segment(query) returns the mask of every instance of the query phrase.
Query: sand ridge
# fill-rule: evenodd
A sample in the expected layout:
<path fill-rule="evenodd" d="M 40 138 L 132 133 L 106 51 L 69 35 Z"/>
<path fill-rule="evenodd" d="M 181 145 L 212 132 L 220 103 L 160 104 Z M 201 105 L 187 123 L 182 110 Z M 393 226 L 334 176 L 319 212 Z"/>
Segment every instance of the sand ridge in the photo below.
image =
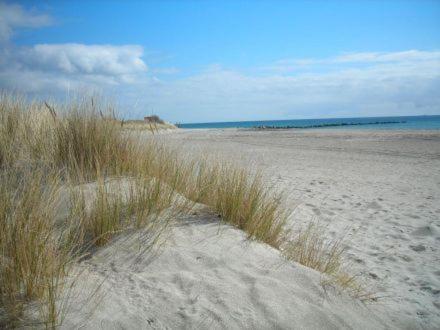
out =
<path fill-rule="evenodd" d="M 227 225 L 220 224 L 217 215 L 202 211 L 178 220 L 164 245 L 153 254 L 139 255 L 134 244 L 128 244 L 131 238 L 123 237 L 99 251 L 83 265 L 88 271 L 81 283 L 82 296 L 97 283 L 102 283 L 100 291 L 106 293 L 96 304 L 96 308 L 90 318 L 86 319 L 84 311 L 93 309 L 95 301 L 86 302 L 85 306 L 78 302 L 71 310 L 63 324 L 62 328 L 109 329 L 137 329 L 141 328 L 164 329 L 357 329 L 389 329 L 405 325 L 399 320 L 393 320 L 376 308 L 363 304 L 332 288 L 322 285 L 322 275 L 306 267 L 286 261 L 278 251 L 264 244 L 249 241 L 243 232 Z"/>

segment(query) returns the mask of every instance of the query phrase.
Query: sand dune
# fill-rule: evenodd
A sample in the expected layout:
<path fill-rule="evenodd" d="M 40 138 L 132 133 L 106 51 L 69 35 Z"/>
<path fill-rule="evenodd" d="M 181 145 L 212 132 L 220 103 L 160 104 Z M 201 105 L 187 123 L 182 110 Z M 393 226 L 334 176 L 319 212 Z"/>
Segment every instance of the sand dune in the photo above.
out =
<path fill-rule="evenodd" d="M 264 244 L 248 241 L 243 232 L 226 225 L 219 224 L 218 217 L 200 209 L 197 214 L 178 220 L 164 245 L 154 253 L 139 254 L 136 244 L 136 235 L 129 238 L 124 236 L 100 251 L 84 264 L 86 271 L 81 277 L 78 297 L 86 297 L 99 283 L 103 283 L 99 292 L 106 294 L 85 303 L 78 299 L 72 301 L 72 307 L 63 324 L 63 328 L 110 329 L 143 329 L 147 328 L 170 329 L 337 329 L 345 328 L 360 329 L 382 329 L 399 327 L 406 324 L 408 328 L 414 328 L 410 323 L 391 318 L 376 306 L 361 304 L 332 287 L 324 286 L 322 275 L 315 271 L 283 259 L 278 251 Z M 93 311 L 92 317 L 85 319 L 88 311 Z"/>

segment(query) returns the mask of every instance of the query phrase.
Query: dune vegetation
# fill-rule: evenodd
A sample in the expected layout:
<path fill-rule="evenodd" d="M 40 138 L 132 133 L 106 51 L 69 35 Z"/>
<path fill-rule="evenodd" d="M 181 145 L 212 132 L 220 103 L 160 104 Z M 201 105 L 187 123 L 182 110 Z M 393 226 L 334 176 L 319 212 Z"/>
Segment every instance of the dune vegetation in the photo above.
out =
<path fill-rule="evenodd" d="M 147 122 L 143 120 L 122 120 L 118 121 L 121 127 L 126 130 L 145 131 L 149 131 L 153 133 L 153 134 L 162 130 L 170 130 L 178 128 L 170 123 L 166 122 L 162 120 L 159 117 L 155 116 L 153 118 L 157 118 L 156 120 Z"/>
<path fill-rule="evenodd" d="M 196 203 L 204 204 L 220 216 L 220 221 L 228 223 L 246 232 L 250 238 L 263 242 L 282 251 L 287 258 L 318 270 L 336 279 L 341 277 L 343 249 L 341 243 L 325 243 L 320 233 L 309 230 L 293 236 L 286 228 L 288 213 L 282 204 L 282 196 L 267 188 L 261 176 L 225 162 L 214 162 L 207 159 L 195 159 L 157 141 L 152 134 L 126 130 L 110 105 L 92 98 L 80 98 L 63 105 L 56 105 L 43 102 L 28 102 L 17 96 L 5 93 L 0 96 L 0 281 L 0 326 L 11 327 L 27 324 L 26 309 L 29 304 L 37 304 L 42 325 L 51 328 L 61 323 L 64 311 L 60 306 L 60 293 L 70 285 L 66 279 L 75 265 L 98 248 L 109 243 L 116 236 L 124 232 L 140 230 L 149 233 L 148 245 L 153 244 L 180 215 L 190 212 Z M 352 286 L 352 277 L 346 283 L 339 281 L 342 286 Z M 61 207 L 67 198 L 67 207 Z"/>

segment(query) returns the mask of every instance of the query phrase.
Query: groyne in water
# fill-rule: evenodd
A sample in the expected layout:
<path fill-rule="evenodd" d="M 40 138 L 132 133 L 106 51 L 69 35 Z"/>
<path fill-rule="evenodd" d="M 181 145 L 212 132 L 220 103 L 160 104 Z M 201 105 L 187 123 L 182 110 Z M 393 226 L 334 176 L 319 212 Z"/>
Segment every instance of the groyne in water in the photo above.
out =
<path fill-rule="evenodd" d="M 406 123 L 406 121 L 378 121 L 374 122 L 364 122 L 342 123 L 329 123 L 309 125 L 299 126 L 285 125 L 287 126 L 266 126 L 268 125 L 253 126 L 251 129 L 261 130 L 266 129 L 302 129 L 317 128 L 336 127 L 349 126 L 372 125 L 397 124 Z"/>

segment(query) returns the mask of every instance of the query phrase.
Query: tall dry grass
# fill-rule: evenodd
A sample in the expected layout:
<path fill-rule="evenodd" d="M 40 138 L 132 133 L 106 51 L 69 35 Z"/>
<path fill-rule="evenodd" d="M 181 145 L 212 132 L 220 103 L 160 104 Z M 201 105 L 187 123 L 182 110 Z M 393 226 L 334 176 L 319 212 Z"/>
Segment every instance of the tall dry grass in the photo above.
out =
<path fill-rule="evenodd" d="M 338 237 L 331 239 L 326 238 L 325 227 L 314 220 L 303 228 L 297 228 L 292 232 L 285 236 L 282 250 L 284 256 L 289 260 L 300 263 L 305 266 L 316 270 L 326 275 L 322 282 L 323 286 L 330 285 L 341 289 L 347 292 L 353 297 L 362 301 L 375 301 L 378 296 L 359 280 L 359 276 L 353 273 L 351 269 L 351 265 L 345 256 L 347 246 L 343 236 Z"/>
<path fill-rule="evenodd" d="M 312 222 L 303 229 L 298 228 L 297 230 L 293 232 L 284 250 L 285 255 L 290 259 L 306 266 L 312 268 L 329 275 L 334 275 L 338 273 L 342 265 L 342 257 L 346 249 L 341 238 L 330 240 L 325 239 L 325 233 L 323 227 L 316 222 Z"/>
<path fill-rule="evenodd" d="M 156 173 L 169 178 L 171 183 L 180 184 L 174 173 L 162 173 L 164 167 L 150 160 L 157 157 L 166 162 L 166 155 L 159 157 L 160 149 L 152 146 L 142 147 L 122 132 L 114 119 L 111 109 L 101 109 L 95 101 L 81 100 L 57 107 L 44 103 L 28 103 L 14 95 L 0 94 L 0 225 L 2 229 L 0 236 L 0 321 L 2 326 L 14 326 L 23 321 L 25 307 L 32 301 L 41 304 L 42 320 L 46 326 L 53 327 L 59 323 L 60 319 L 57 301 L 68 267 L 90 251 L 90 247 L 104 245 L 115 235 L 129 229 L 146 228 L 158 234 L 168 224 L 163 218 L 169 219 L 188 207 L 187 202 L 178 199 L 173 188 L 147 174 Z M 57 204 L 61 191 L 67 191 L 70 197 L 68 215 L 59 223 Z M 125 175 L 124 191 L 106 183 L 109 179 L 120 178 Z M 86 187 L 92 185 L 87 195 Z"/>
<path fill-rule="evenodd" d="M 53 221 L 54 217 L 56 191 L 59 187 L 59 179 L 38 169 L 9 168 L 0 172 L 0 249 L 1 253 L 0 282 L 0 305 L 7 316 L 0 320 L 0 325 L 5 323 L 14 325 L 20 318 L 24 307 L 31 300 L 45 301 L 46 310 L 55 309 L 55 300 L 48 298 L 48 293 L 56 291 L 62 283 L 58 281 L 68 269 L 71 259 L 67 257 L 68 252 L 65 246 L 60 248 L 60 236 L 56 234 Z M 56 313 L 52 312 L 47 322 L 52 322 Z"/>
<path fill-rule="evenodd" d="M 119 166 L 125 155 L 128 141 L 122 137 L 112 119 L 106 117 L 94 107 L 88 107 L 83 102 L 70 108 L 68 114 L 61 118 L 54 117 L 54 121 L 56 121 L 53 125 L 54 130 L 53 147 L 53 157 L 54 165 L 59 168 L 64 168 L 75 171 L 75 173 L 88 175 L 97 172 L 99 167 L 110 175 L 117 171 Z"/>
<path fill-rule="evenodd" d="M 0 234 L 0 318 L 3 325 L 14 326 L 22 323 L 27 304 L 31 301 L 38 302 L 43 312 L 40 318 L 45 325 L 52 328 L 58 325 L 62 319 L 59 303 L 60 292 L 65 284 L 64 277 L 76 262 L 95 249 L 107 244 L 116 236 L 127 231 L 144 229 L 157 239 L 178 215 L 190 211 L 194 203 L 203 203 L 219 214 L 224 221 L 246 232 L 249 237 L 283 250 L 288 258 L 333 276 L 338 273 L 343 252 L 338 245 L 327 245 L 321 240 L 322 235 L 309 232 L 288 240 L 285 226 L 288 216 L 279 195 L 267 188 L 260 175 L 254 175 L 231 164 L 190 157 L 152 139 L 145 140 L 139 132 L 125 130 L 117 119 L 112 108 L 93 98 L 84 98 L 62 105 L 37 102 L 29 103 L 15 96 L 3 93 L 0 97 L 0 195 L 0 223 L 2 230 Z M 65 191 L 69 199 L 67 215 L 59 220 L 59 200 Z"/>
<path fill-rule="evenodd" d="M 187 186 L 191 190 L 186 193 L 191 199 L 209 206 L 220 215 L 223 220 L 246 232 L 250 238 L 258 240 L 277 248 L 282 244 L 284 228 L 288 215 L 281 203 L 281 196 L 268 188 L 263 184 L 261 174 L 252 175 L 246 170 L 227 163 L 212 163 L 207 160 L 200 160 L 193 165 Z"/>

